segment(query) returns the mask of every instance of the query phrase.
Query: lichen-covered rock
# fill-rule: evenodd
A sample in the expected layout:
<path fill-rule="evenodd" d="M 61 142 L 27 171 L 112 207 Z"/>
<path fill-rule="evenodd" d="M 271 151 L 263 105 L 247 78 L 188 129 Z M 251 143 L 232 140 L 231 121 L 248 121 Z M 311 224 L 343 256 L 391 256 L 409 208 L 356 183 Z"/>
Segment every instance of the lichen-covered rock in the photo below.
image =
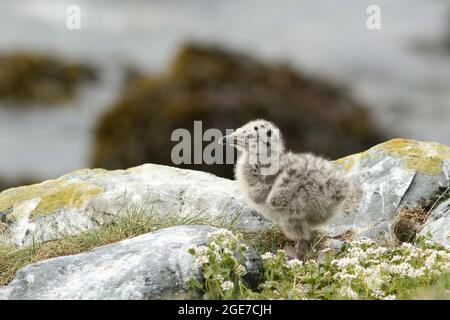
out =
<path fill-rule="evenodd" d="M 115 215 L 124 212 L 121 207 L 150 205 L 146 208 L 150 215 L 178 214 L 182 216 L 198 216 L 213 223 L 232 222 L 235 227 L 253 231 L 270 226 L 269 222 L 249 208 L 235 182 L 206 173 L 150 164 L 126 170 L 107 171 L 102 169 L 77 171 L 54 180 L 35 185 L 6 190 L 0 194 L 0 242 L 11 242 L 16 245 L 27 245 L 35 241 L 44 241 L 82 232 L 108 221 Z M 450 229 L 446 216 L 426 220 L 426 214 L 450 184 L 450 148 L 436 143 L 396 139 L 378 145 L 364 152 L 338 160 L 336 165 L 354 181 L 355 189 L 345 211 L 335 216 L 322 228 L 326 235 L 335 237 L 352 233 L 357 236 L 366 236 L 374 239 L 391 240 L 396 237 L 403 241 L 409 241 L 399 237 L 396 228 L 411 226 L 411 230 L 402 230 L 401 234 L 412 240 L 421 228 L 439 233 L 440 240 Z M 402 218 L 401 212 L 412 219 L 400 224 L 396 223 Z M 421 210 L 408 210 L 417 207 Z"/>
<path fill-rule="evenodd" d="M 431 213 L 428 220 L 418 235 L 425 236 L 431 232 L 432 240 L 442 245 L 450 247 L 450 198 L 438 205 Z"/>
<path fill-rule="evenodd" d="M 234 221 L 235 225 L 254 230 L 269 223 L 248 207 L 237 185 L 233 182 L 207 173 L 150 164 L 124 170 L 109 171 L 100 169 L 90 170 L 81 170 L 65 175 L 60 178 L 33 185 L 10 189 L 0 193 L 0 218 L 3 223 L 0 226 L 0 242 L 12 243 L 20 246 L 58 238 L 64 235 L 76 234 L 110 220 L 113 215 L 124 213 L 123 206 L 146 206 L 145 210 L 152 215 L 176 214 L 187 216 L 198 216 L 214 223 L 229 222 Z"/>
<path fill-rule="evenodd" d="M 93 67 L 85 64 L 68 62 L 54 57 L 36 53 L 18 52 L 11 53 L 0 55 L 0 99 L 8 101 L 16 106 L 28 104 L 35 104 L 48 105 L 66 101 L 74 97 L 79 84 L 84 81 L 92 81 L 97 79 L 97 72 Z"/>
<path fill-rule="evenodd" d="M 431 207 L 436 196 L 443 192 L 450 184 L 450 148 L 437 143 L 402 139 L 394 139 L 373 147 L 365 152 L 349 156 L 336 161 L 340 169 L 353 179 L 356 188 L 354 194 L 353 203 L 349 204 L 349 210 L 332 218 L 324 229 L 329 235 L 338 235 L 350 231 L 354 232 L 358 236 L 365 236 L 376 239 L 390 239 L 395 238 L 394 227 L 396 216 L 402 208 L 418 207 L 427 208 Z M 442 227 L 450 231 L 450 223 Z"/>
<path fill-rule="evenodd" d="M 226 129 L 234 129 L 255 118 L 266 118 L 277 124 L 283 133 L 287 146 L 294 151 L 311 151 L 334 158 L 360 151 L 384 140 L 371 121 L 366 109 L 348 96 L 345 90 L 334 84 L 309 77 L 287 66 L 265 64 L 251 57 L 208 46 L 187 45 L 176 56 L 167 74 L 156 76 L 140 75 L 131 80 L 121 97 L 99 121 L 95 135 L 93 166 L 109 169 L 125 168 L 143 163 L 154 163 L 172 165 L 171 150 L 178 142 L 169 140 L 174 129 L 185 128 L 193 134 L 193 124 L 195 120 L 202 120 L 203 130 L 215 128 L 224 133 Z M 227 178 L 233 178 L 233 164 L 182 164 L 183 168 L 206 171 Z M 225 148 L 225 153 L 234 152 L 231 148 Z"/>
<path fill-rule="evenodd" d="M 186 281 L 191 277 L 195 277 L 201 281 L 202 277 L 199 267 L 195 265 L 193 257 L 188 252 L 189 247 L 207 244 L 207 234 L 218 229 L 206 226 L 180 226 L 164 229 L 108 245 L 80 254 L 55 258 L 27 266 L 18 271 L 14 280 L 7 286 L 0 289 L 0 299 L 138 299 L 195 298 L 195 293 L 186 289 Z M 262 260 L 250 246 L 243 261 L 248 273 L 246 277 L 248 283 L 258 284 L 261 279 Z"/>

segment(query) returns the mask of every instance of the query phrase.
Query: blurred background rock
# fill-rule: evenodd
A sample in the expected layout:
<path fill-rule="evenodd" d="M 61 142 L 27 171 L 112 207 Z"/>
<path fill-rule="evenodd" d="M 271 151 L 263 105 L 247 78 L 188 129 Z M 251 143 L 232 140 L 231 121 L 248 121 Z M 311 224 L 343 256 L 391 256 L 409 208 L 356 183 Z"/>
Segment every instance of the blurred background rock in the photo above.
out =
<path fill-rule="evenodd" d="M 50 56 L 33 53 L 23 52 L 14 52 L 9 54 L 0 55 L 0 99 L 14 104 L 17 106 L 29 106 L 33 103 L 37 103 L 46 106 L 73 99 L 76 93 L 75 91 L 80 82 L 96 80 L 96 74 L 94 68 L 88 65 L 68 63 Z"/>
<path fill-rule="evenodd" d="M 134 0 L 126 1 L 100 0 L 19 0 L 0 3 L 0 66 L 0 181 L 0 188 L 52 178 L 81 167 L 121 168 L 146 162 L 170 164 L 170 132 L 181 127 L 193 131 L 193 120 L 204 120 L 203 128 L 233 128 L 252 118 L 265 117 L 278 123 L 287 137 L 288 146 L 295 151 L 312 151 L 334 158 L 362 150 L 382 140 L 397 136 L 450 144 L 450 53 L 449 46 L 450 4 L 449 0 L 379 0 L 383 27 L 379 32 L 366 29 L 366 8 L 373 3 L 365 0 L 350 0 L 343 2 L 332 0 L 234 0 L 224 1 L 202 0 Z M 82 30 L 66 29 L 67 9 L 70 4 L 81 8 Z M 226 166 L 190 166 L 229 177 L 232 170 Z"/>
<path fill-rule="evenodd" d="M 247 56 L 228 52 L 218 48 L 190 44 L 182 48 L 172 63 L 167 73 L 159 76 L 137 75 L 127 83 L 124 93 L 111 109 L 101 117 L 96 128 L 93 166 L 111 169 L 125 168 L 148 162 L 172 165 L 170 150 L 179 142 L 171 142 L 169 138 L 176 128 L 186 128 L 192 132 L 191 146 L 194 151 L 193 121 L 202 120 L 203 129 L 218 128 L 224 133 L 227 128 L 236 128 L 248 121 L 258 118 L 271 119 L 282 129 L 288 148 L 298 151 L 310 151 L 335 158 L 363 150 L 383 140 L 368 117 L 367 109 L 359 105 L 348 97 L 344 89 L 329 83 L 306 77 L 287 66 L 279 65 L 267 65 Z M 180 167 L 206 171 L 228 178 L 233 178 L 233 165 L 192 165 Z"/>

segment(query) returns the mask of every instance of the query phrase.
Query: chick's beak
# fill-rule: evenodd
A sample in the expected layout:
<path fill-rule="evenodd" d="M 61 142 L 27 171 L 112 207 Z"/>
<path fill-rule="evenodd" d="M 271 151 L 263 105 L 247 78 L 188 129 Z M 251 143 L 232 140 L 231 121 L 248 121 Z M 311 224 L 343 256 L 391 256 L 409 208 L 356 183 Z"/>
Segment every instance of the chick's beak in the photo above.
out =
<path fill-rule="evenodd" d="M 219 144 L 226 145 L 234 145 L 236 140 L 234 136 L 235 135 L 230 134 L 230 135 L 225 136 L 219 139 L 218 142 Z"/>

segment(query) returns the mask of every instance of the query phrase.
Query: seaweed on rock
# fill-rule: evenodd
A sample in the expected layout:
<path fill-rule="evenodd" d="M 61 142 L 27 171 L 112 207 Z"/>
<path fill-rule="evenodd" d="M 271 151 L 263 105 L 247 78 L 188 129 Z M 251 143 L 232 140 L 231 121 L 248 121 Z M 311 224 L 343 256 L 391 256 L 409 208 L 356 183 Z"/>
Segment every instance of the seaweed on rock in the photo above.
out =
<path fill-rule="evenodd" d="M 77 88 L 80 83 L 86 81 L 93 81 L 97 79 L 97 71 L 91 66 L 86 64 L 69 62 L 49 55 L 25 52 L 13 52 L 0 55 L 0 99 L 9 103 L 15 106 L 28 106 L 31 104 L 37 104 L 50 105 L 68 101 L 74 97 Z"/>
<path fill-rule="evenodd" d="M 288 147 L 296 151 L 311 151 L 333 158 L 363 150 L 383 140 L 382 136 L 373 125 L 365 108 L 351 99 L 341 87 L 309 77 L 285 65 L 268 65 L 248 56 L 229 52 L 219 48 L 190 44 L 181 49 L 166 74 L 159 76 L 139 75 L 130 80 L 123 94 L 110 111 L 99 120 L 95 135 L 95 147 L 92 160 L 94 166 L 111 169 L 128 167 L 147 162 L 171 165 L 171 149 L 177 142 L 170 141 L 172 131 L 179 128 L 193 129 L 193 120 L 203 120 L 203 129 L 218 128 L 224 133 L 226 128 L 235 128 L 252 119 L 265 118 L 274 122 L 282 129 Z M 228 178 L 233 177 L 233 165 L 182 165 L 182 167 L 206 171 Z"/>

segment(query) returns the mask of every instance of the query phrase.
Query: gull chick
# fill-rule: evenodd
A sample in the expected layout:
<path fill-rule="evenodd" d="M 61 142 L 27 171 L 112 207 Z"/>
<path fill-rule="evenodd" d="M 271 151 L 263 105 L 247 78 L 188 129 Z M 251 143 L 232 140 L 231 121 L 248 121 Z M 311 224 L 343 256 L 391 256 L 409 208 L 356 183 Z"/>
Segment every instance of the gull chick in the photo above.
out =
<path fill-rule="evenodd" d="M 321 157 L 308 153 L 297 154 L 290 152 L 285 152 L 283 141 L 280 131 L 273 123 L 263 120 L 256 120 L 248 123 L 220 140 L 219 143 L 226 144 L 233 146 L 240 152 L 235 168 L 235 176 L 243 193 L 251 207 L 268 219 L 279 225 L 287 238 L 296 242 L 295 246 L 288 245 L 284 248 L 288 257 L 300 259 L 304 259 L 311 236 L 312 229 L 324 223 L 337 212 L 341 211 L 345 200 L 350 191 L 351 183 L 337 171 L 333 163 Z"/>

